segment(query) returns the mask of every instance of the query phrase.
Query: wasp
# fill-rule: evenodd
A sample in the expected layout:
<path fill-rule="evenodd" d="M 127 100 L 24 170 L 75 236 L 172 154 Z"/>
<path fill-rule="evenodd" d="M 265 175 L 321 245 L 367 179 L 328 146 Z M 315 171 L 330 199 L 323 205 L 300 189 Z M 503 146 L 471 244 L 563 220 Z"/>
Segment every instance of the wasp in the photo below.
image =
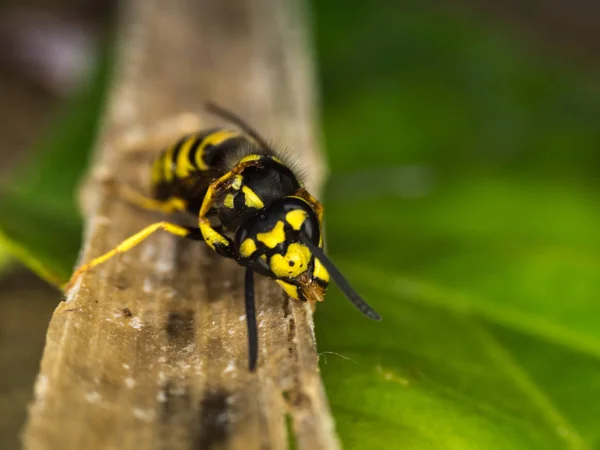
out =
<path fill-rule="evenodd" d="M 186 135 L 161 152 L 152 165 L 152 196 L 148 197 L 133 191 L 122 191 L 121 195 L 130 202 L 144 209 L 170 213 L 178 211 L 193 214 L 198 220 L 198 227 L 187 227 L 164 221 L 149 225 L 108 252 L 78 267 L 65 287 L 67 292 L 79 276 L 118 254 L 128 251 L 159 229 L 180 237 L 203 241 L 219 255 L 232 259 L 245 269 L 245 304 L 249 350 L 249 370 L 255 371 L 258 354 L 258 340 L 254 292 L 254 273 L 274 279 L 290 297 L 300 301 L 322 302 L 331 278 L 358 310 L 370 319 L 381 320 L 379 314 L 362 299 L 323 251 L 323 205 L 306 190 L 302 180 L 279 153 L 249 125 L 234 113 L 210 103 L 207 110 L 234 125 L 235 129 L 215 128 Z"/>

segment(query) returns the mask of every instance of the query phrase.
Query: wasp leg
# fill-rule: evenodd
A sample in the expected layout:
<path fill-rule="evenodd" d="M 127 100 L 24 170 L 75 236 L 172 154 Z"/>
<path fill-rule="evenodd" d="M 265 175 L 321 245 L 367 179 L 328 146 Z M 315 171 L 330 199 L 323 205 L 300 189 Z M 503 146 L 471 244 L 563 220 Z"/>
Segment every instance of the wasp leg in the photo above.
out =
<path fill-rule="evenodd" d="M 237 260 L 238 258 L 233 241 L 223 234 L 220 227 L 218 229 L 213 227 L 208 219 L 204 218 L 199 218 L 199 227 L 205 243 L 220 255 L 227 258 Z"/>
<path fill-rule="evenodd" d="M 119 183 L 113 180 L 111 180 L 106 182 L 117 196 L 128 203 L 145 210 L 166 213 L 164 214 L 169 214 L 180 211 L 185 211 L 187 205 L 184 199 L 173 197 L 166 200 L 158 200 L 147 196 L 126 184 Z"/>
<path fill-rule="evenodd" d="M 213 207 L 215 194 L 218 190 L 223 189 L 234 179 L 235 175 L 242 173 L 244 169 L 258 164 L 256 160 L 250 160 L 238 164 L 235 168 L 228 172 L 212 183 L 209 186 L 203 200 L 199 214 L 199 227 L 206 243 L 210 247 L 222 256 L 237 260 L 238 256 L 233 241 L 212 227 L 207 217 Z"/>
<path fill-rule="evenodd" d="M 233 176 L 231 172 L 229 172 L 208 187 L 199 215 L 199 228 L 207 245 L 220 255 L 228 258 L 237 260 L 238 258 L 233 241 L 211 225 L 210 221 L 205 217 L 210 213 L 213 203 L 213 197 L 216 190 L 223 184 Z"/>
<path fill-rule="evenodd" d="M 166 147 L 183 135 L 193 133 L 203 128 L 203 122 L 197 114 L 186 112 L 173 117 L 161 120 L 151 127 L 142 127 L 134 128 L 130 131 L 117 143 L 117 147 L 123 152 L 132 154 L 156 151 L 158 149 Z"/>
<path fill-rule="evenodd" d="M 184 237 L 196 240 L 202 240 L 202 236 L 198 229 L 184 227 L 163 221 L 152 224 L 126 239 L 114 248 L 106 253 L 79 267 L 73 274 L 62 290 L 66 293 L 71 289 L 76 281 L 83 273 L 87 272 L 110 259 L 114 256 L 121 254 L 133 248 L 159 229 L 180 237 Z"/>

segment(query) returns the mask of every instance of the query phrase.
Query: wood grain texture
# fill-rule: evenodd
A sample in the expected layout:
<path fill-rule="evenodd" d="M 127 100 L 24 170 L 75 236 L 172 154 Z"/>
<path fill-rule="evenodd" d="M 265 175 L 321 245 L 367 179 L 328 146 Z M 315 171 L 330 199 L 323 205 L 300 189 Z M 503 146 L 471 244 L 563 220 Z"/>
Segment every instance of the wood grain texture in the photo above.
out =
<path fill-rule="evenodd" d="M 214 449 L 284 449 L 292 438 L 299 449 L 336 449 L 338 444 L 318 370 L 311 309 L 286 297 L 272 280 L 256 280 L 260 346 L 257 374 L 247 372 L 247 344 L 243 305 L 243 269 L 213 253 L 201 242 L 186 243 L 166 234 L 157 234 L 135 249 L 85 275 L 53 315 L 24 437 L 26 449 Z M 149 166 L 124 155 L 122 143 L 133 135 L 147 140 L 159 123 L 166 123 L 183 112 L 199 112 L 206 98 L 239 112 L 266 135 L 295 149 L 303 164 L 311 169 L 310 187 L 317 188 L 325 171 L 318 155 L 314 127 L 315 109 L 310 56 L 306 42 L 302 5 L 295 0 L 282 2 L 278 0 L 175 0 L 130 0 L 122 3 L 118 36 L 119 51 L 103 127 L 94 162 L 81 199 L 87 226 L 82 261 L 99 255 L 144 226 L 163 217 L 141 212 L 118 200 L 97 179 L 97 174 L 108 173 L 119 179 L 138 184 L 147 177 Z M 214 118 L 201 116 L 206 125 L 217 124 Z M 288 437 L 288 417 L 294 434 Z"/>

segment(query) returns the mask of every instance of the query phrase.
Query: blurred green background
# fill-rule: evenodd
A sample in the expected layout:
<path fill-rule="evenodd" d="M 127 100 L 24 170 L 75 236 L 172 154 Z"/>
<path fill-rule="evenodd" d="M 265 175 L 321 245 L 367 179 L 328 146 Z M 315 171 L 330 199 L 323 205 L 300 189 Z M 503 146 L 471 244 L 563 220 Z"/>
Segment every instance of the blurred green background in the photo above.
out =
<path fill-rule="evenodd" d="M 485 0 L 434 2 L 348 2 L 334 0 L 312 3 L 322 108 L 322 127 L 331 174 L 325 194 L 329 252 L 355 286 L 384 317 L 383 323 L 370 323 L 354 311 L 334 287 L 315 317 L 323 377 L 342 442 L 346 448 L 526 449 L 600 448 L 600 232 L 599 186 L 600 150 L 600 86 L 598 72 L 600 32 L 590 18 L 599 17 L 600 8 L 588 3 L 534 2 L 497 5 Z M 14 446 L 37 367 L 47 319 L 59 295 L 7 261 L 12 250 L 40 274 L 47 268 L 60 277 L 69 272 L 78 249 L 78 239 L 69 240 L 69 257 L 60 256 L 48 235 L 78 236 L 79 225 L 70 193 L 87 159 L 80 151 L 91 143 L 107 71 L 96 71 L 90 88 L 75 89 L 76 81 L 90 76 L 93 60 L 81 60 L 61 76 L 52 75 L 52 63 L 34 72 L 28 60 L 13 64 L 22 47 L 3 45 L 0 72 L 0 89 L 18 97 L 3 104 L 2 123 L 3 182 L 13 175 L 0 204 L 0 258 L 5 263 L 0 282 L 0 365 L 5 368 L 0 383 L 0 439 Z M 62 31 L 77 29 L 87 37 L 87 53 L 93 55 L 110 21 L 105 6 L 54 1 L 52 9 L 37 7 L 61 19 L 56 27 Z M 67 159 L 73 163 L 55 184 L 55 163 Z M 6 23 L 27 19 L 7 6 Z M 15 33 L 5 23 L 0 33 Z"/>

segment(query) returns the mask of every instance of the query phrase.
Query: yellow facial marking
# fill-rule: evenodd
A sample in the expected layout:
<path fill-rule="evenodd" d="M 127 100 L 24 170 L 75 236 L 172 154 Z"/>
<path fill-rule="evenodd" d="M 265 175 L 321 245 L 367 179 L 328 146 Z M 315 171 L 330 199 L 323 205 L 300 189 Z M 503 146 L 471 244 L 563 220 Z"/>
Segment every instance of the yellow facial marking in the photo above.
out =
<path fill-rule="evenodd" d="M 195 162 L 197 166 L 200 170 L 208 170 L 208 165 L 205 163 L 203 158 L 206 147 L 211 145 L 216 146 L 231 138 L 237 137 L 241 134 L 239 132 L 227 130 L 219 130 L 212 133 L 205 137 L 198 149 L 195 156 Z"/>
<path fill-rule="evenodd" d="M 194 136 L 189 138 L 183 143 L 177 156 L 177 160 L 175 162 L 175 173 L 176 177 L 180 179 L 188 177 L 192 171 L 196 170 L 192 165 L 189 160 L 189 153 L 192 147 L 196 141 L 196 137 Z"/>
<path fill-rule="evenodd" d="M 299 300 L 298 289 L 297 287 L 281 280 L 275 280 L 283 289 L 286 293 L 288 295 L 293 298 L 297 300 Z"/>
<path fill-rule="evenodd" d="M 260 209 L 264 207 L 264 204 L 258 195 L 247 186 L 243 186 L 242 191 L 245 196 L 245 205 L 250 208 Z"/>
<path fill-rule="evenodd" d="M 314 264 L 313 276 L 328 283 L 329 283 L 329 274 L 328 272 L 318 259 L 315 259 Z"/>
<path fill-rule="evenodd" d="M 271 159 L 283 165 L 283 163 L 281 159 L 275 156 L 271 156 Z"/>
<path fill-rule="evenodd" d="M 230 193 L 228 193 L 225 197 L 224 201 L 223 202 L 224 206 L 231 209 L 234 207 L 234 195 Z"/>
<path fill-rule="evenodd" d="M 287 222 L 291 225 L 294 230 L 299 230 L 307 217 L 307 214 L 304 210 L 297 209 L 287 213 L 285 218 Z"/>
<path fill-rule="evenodd" d="M 265 244 L 267 247 L 272 248 L 285 241 L 284 222 L 278 221 L 271 231 L 263 233 L 257 233 L 257 240 Z"/>
<path fill-rule="evenodd" d="M 247 258 L 253 254 L 257 249 L 256 244 L 253 239 L 249 238 L 248 238 L 244 240 L 240 246 L 240 253 L 242 257 Z M 265 255 L 260 255 L 263 256 Z"/>
<path fill-rule="evenodd" d="M 260 259 L 265 262 L 267 262 L 267 258 L 265 254 L 261 254 L 263 255 L 260 255 Z"/>
<path fill-rule="evenodd" d="M 215 244 L 219 243 L 224 245 L 228 245 L 228 241 L 226 239 L 210 226 L 210 222 L 207 220 L 201 220 L 199 224 L 200 229 L 204 239 L 208 246 L 215 250 Z"/>
<path fill-rule="evenodd" d="M 240 175 L 235 175 L 231 183 L 231 187 L 236 190 L 238 190 L 240 189 L 242 185 L 243 177 Z"/>
<path fill-rule="evenodd" d="M 241 159 L 239 163 L 241 163 L 258 160 L 261 159 L 261 155 L 255 154 L 250 154 Z"/>
<path fill-rule="evenodd" d="M 311 252 L 305 245 L 297 243 L 293 243 L 288 246 L 287 251 L 285 255 L 277 254 L 273 255 L 270 259 L 270 270 L 278 277 L 284 277 L 295 278 L 307 270 L 311 256 Z"/>

